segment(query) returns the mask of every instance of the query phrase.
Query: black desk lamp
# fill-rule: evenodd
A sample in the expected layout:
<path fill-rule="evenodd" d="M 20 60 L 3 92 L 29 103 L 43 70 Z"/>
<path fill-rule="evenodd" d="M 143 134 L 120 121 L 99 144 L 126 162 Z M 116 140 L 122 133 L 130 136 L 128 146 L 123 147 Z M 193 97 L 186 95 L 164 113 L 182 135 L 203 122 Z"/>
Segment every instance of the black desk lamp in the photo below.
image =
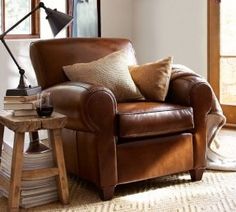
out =
<path fill-rule="evenodd" d="M 39 9 L 42 8 L 44 9 L 47 15 L 46 19 L 48 20 L 52 31 L 54 36 L 55 36 L 64 28 L 70 24 L 73 19 L 73 17 L 58 11 L 55 8 L 54 10 L 45 7 L 44 3 L 40 2 L 37 7 L 36 7 L 10 28 L 2 34 L 0 35 L 0 39 L 5 47 L 19 70 L 20 78 L 18 87 L 15 89 L 8 89 L 6 92 L 6 96 L 24 96 L 33 95 L 41 91 L 41 86 L 31 87 L 31 85 L 27 86 L 25 82 L 25 70 L 20 67 L 20 66 L 13 55 L 5 41 L 4 38 L 7 34 L 17 26 L 23 21 Z"/>

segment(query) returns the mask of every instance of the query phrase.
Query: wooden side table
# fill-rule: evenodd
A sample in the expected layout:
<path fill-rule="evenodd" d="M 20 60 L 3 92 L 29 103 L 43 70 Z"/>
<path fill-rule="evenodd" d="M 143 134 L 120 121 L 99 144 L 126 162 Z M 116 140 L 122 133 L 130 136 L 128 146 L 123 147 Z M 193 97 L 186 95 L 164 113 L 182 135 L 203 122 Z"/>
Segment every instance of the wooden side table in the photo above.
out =
<path fill-rule="evenodd" d="M 0 186 L 9 191 L 8 204 L 10 211 L 18 211 L 20 202 L 21 182 L 23 180 L 32 180 L 50 177 L 57 176 L 59 198 L 63 204 L 69 204 L 69 197 L 68 184 L 65 166 L 64 158 L 61 135 L 61 129 L 65 126 L 66 122 L 66 116 L 58 113 L 54 112 L 51 117 L 45 118 L 40 118 L 35 116 L 23 117 L 15 117 L 4 111 L 0 111 L 0 157 L 1 155 L 2 147 L 4 130 L 4 126 L 8 127 L 10 130 L 14 131 L 14 140 L 11 171 L 10 182 L 9 182 L 4 178 L 0 176 Z M 28 132 L 34 134 L 42 129 L 48 130 L 49 138 L 55 162 L 55 167 L 33 170 L 22 170 L 23 164 L 23 153 L 25 133 Z"/>

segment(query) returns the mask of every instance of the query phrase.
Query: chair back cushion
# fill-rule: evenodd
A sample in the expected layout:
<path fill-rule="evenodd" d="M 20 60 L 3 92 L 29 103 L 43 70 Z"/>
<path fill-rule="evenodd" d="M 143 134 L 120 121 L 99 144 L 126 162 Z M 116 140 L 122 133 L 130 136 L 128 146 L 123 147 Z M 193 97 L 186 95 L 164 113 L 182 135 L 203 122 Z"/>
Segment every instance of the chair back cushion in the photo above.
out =
<path fill-rule="evenodd" d="M 101 38 L 64 38 L 60 39 L 41 40 L 31 43 L 30 50 L 30 56 L 36 75 L 39 85 L 44 89 L 54 85 L 60 83 L 64 82 L 68 80 L 63 71 L 62 67 L 68 65 L 79 63 L 85 63 L 93 61 L 103 57 L 113 52 L 120 50 L 124 48 L 130 48 L 134 52 L 133 48 L 129 40 L 125 39 Z"/>

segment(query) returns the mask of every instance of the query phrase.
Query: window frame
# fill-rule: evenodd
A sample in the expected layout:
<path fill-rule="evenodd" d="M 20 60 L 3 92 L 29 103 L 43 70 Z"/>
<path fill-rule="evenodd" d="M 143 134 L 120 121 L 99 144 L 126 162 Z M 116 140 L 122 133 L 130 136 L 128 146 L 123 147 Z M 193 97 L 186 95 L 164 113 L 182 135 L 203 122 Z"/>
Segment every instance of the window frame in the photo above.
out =
<path fill-rule="evenodd" d="M 30 18 L 31 18 L 31 33 L 29 34 L 8 34 L 3 38 L 8 39 L 24 39 L 35 38 L 39 38 L 40 36 L 40 11 L 36 11 L 36 12 L 32 14 Z M 7 29 L 5 27 L 5 1 L 7 0 L 0 0 L 2 5 L 1 10 L 2 8 L 2 17 L 1 22 L 2 20 L 1 26 L 2 24 L 3 31 L 4 33 Z M 37 6 L 39 4 L 40 0 L 31 0 L 31 10 Z"/>
<path fill-rule="evenodd" d="M 220 6 L 221 0 L 208 0 L 208 80 L 210 83 L 218 99 L 220 99 L 220 57 L 221 59 L 220 50 Z M 236 127 L 236 107 L 232 105 L 221 104 L 225 117 L 226 115 L 227 122 L 227 126 Z"/>
<path fill-rule="evenodd" d="M 208 79 L 214 90 L 216 94 L 217 98 L 219 98 L 220 89 L 219 80 L 220 75 L 219 70 L 220 65 L 219 61 L 220 55 L 220 24 L 219 26 L 220 20 L 219 21 L 220 15 L 220 5 L 220 1 L 214 0 L 208 0 Z"/>

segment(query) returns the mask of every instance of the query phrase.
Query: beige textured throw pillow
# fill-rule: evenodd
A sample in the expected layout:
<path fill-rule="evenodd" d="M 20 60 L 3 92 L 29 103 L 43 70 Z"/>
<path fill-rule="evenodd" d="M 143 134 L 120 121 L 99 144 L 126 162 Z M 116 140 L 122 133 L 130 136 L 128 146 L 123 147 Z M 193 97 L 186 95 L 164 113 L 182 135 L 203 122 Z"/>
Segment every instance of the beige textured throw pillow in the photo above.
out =
<path fill-rule="evenodd" d="M 154 101 L 164 101 L 166 97 L 168 90 L 171 73 L 172 57 L 168 57 L 168 58 L 157 61 L 152 63 L 148 63 L 141 65 L 130 66 L 129 69 L 132 77 L 135 83 L 138 87 L 145 98 Z"/>
<path fill-rule="evenodd" d="M 66 75 L 71 81 L 76 81 L 102 85 L 111 90 L 115 96 L 118 102 L 143 98 L 143 97 L 133 81 L 128 68 L 131 64 L 132 65 L 136 64 L 136 60 L 132 49 L 127 48 L 117 51 L 97 60 L 87 63 L 79 63 L 71 65 L 65 66 L 63 68 Z"/>

